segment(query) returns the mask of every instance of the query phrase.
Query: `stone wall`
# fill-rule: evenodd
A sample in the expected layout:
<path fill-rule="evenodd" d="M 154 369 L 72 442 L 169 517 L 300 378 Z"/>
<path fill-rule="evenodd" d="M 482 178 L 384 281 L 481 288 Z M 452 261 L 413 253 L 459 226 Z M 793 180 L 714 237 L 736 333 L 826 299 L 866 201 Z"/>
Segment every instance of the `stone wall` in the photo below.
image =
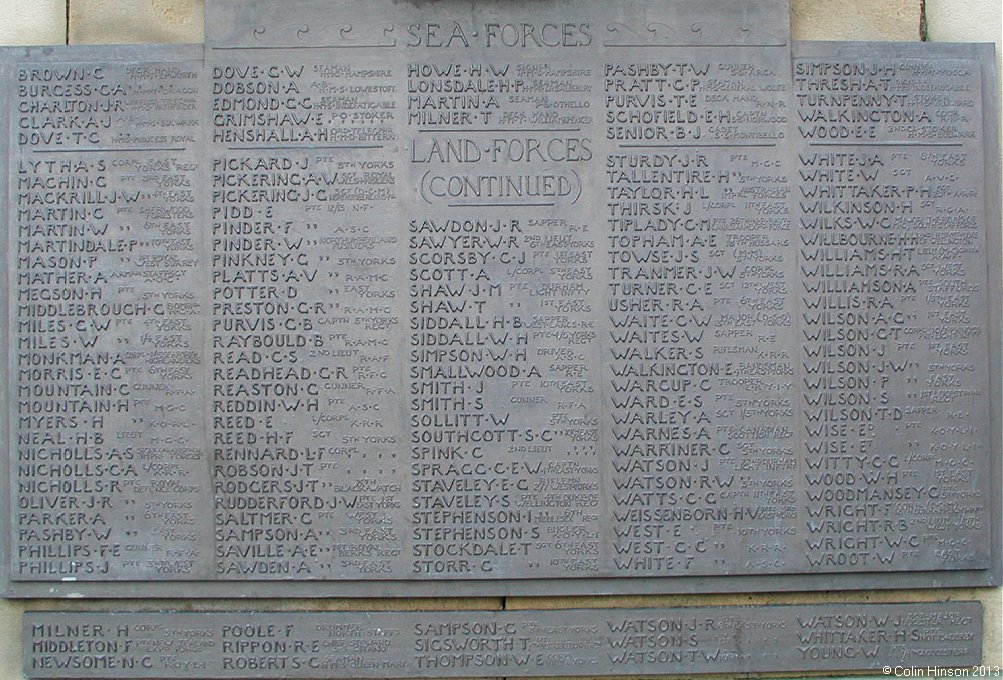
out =
<path fill-rule="evenodd" d="M 0 600 L 0 680 L 21 679 L 20 615 L 25 609 L 122 610 L 176 610 L 193 611 L 218 609 L 313 610 L 513 609 L 623 606 L 627 607 L 830 602 L 884 602 L 965 599 L 981 599 L 985 608 L 985 664 L 1003 665 L 1003 588 L 839 593 L 805 593 L 734 595 L 546 598 L 532 597 L 401 600 L 219 600 L 123 601 L 36 600 L 31 602 Z M 0 0 L 0 45 L 151 43 L 155 42 L 196 43 L 203 41 L 202 0 Z M 793 0 L 792 22 L 795 40 L 832 40 L 915 41 L 924 36 L 931 41 L 996 42 L 998 73 L 1003 44 L 1003 22 L 999 0 Z M 711 680 L 724 676 L 703 676 Z"/>

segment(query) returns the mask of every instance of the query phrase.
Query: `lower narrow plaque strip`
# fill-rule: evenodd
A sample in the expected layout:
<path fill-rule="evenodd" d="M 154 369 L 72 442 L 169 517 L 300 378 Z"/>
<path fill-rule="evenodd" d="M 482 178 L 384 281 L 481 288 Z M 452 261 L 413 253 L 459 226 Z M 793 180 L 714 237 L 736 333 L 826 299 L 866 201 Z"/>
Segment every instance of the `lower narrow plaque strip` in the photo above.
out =
<path fill-rule="evenodd" d="M 961 667 L 981 662 L 982 610 L 979 602 L 944 602 L 940 603 L 743 606 L 632 609 L 527 610 L 435 612 L 239 612 L 186 613 L 30 612 L 24 616 L 24 674 L 29 678 L 354 678 L 583 676 L 685 673 L 876 670 L 886 666 Z"/>

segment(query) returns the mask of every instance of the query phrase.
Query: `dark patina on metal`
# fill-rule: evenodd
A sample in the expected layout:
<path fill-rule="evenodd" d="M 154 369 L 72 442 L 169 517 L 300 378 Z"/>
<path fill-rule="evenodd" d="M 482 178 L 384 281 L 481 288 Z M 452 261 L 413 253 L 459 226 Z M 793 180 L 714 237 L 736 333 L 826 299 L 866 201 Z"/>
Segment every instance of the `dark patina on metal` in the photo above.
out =
<path fill-rule="evenodd" d="M 209 2 L 206 48 L 14 49 L 5 52 L 8 358 L 5 559 L 8 595 L 329 596 L 739 591 L 986 585 L 1000 582 L 998 262 L 999 182 L 992 55 L 978 46 L 798 44 L 789 43 L 787 3 L 628 3 L 374 5 L 331 13 L 331 3 L 300 2 L 295 16 L 276 12 L 274 2 Z"/>
<path fill-rule="evenodd" d="M 351 678 L 592 676 L 679 673 L 779 672 L 808 670 L 861 671 L 891 667 L 936 666 L 943 669 L 979 664 L 981 657 L 982 610 L 977 602 L 942 603 L 785 605 L 753 607 L 427 612 L 266 612 L 183 613 L 31 612 L 24 617 L 24 671 L 27 678 L 247 678 Z"/>

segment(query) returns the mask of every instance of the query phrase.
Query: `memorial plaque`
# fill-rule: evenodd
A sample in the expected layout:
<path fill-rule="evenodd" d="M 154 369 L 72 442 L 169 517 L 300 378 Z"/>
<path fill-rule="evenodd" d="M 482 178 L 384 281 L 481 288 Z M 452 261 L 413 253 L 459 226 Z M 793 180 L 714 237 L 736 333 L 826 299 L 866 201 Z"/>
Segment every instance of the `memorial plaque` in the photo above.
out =
<path fill-rule="evenodd" d="M 547 675 L 644 675 L 670 673 L 733 673 L 819 670 L 846 671 L 876 670 L 886 666 L 956 667 L 977 665 L 981 660 L 982 609 L 978 602 L 915 604 L 868 604 L 523 611 L 266 613 L 262 612 L 182 613 L 29 612 L 24 619 L 24 673 L 29 678 L 206 678 L 389 678 L 434 677 L 527 677 Z"/>
<path fill-rule="evenodd" d="M 371 595 L 739 591 L 999 584 L 1000 580 L 999 329 L 999 182 L 992 52 L 972 46 L 802 44 L 791 49 L 786 2 L 477 3 L 375 4 L 219 0 L 207 3 L 207 48 L 8 50 L 4 107 L 8 204 L 8 439 L 4 563 L 11 595 Z"/>

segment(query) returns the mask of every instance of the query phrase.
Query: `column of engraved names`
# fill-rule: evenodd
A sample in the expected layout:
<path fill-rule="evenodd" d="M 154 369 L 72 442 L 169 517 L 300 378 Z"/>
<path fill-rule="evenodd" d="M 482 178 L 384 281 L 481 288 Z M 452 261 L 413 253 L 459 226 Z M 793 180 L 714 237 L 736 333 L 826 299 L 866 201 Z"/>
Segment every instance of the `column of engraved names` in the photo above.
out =
<path fill-rule="evenodd" d="M 568 58 L 590 26 L 566 25 L 567 49 L 513 61 L 506 27 L 488 24 L 479 30 L 464 29 L 484 42 L 475 56 L 454 49 L 448 61 L 408 63 L 407 96 L 411 169 L 422 196 L 409 215 L 410 386 L 414 569 L 415 574 L 490 576 L 594 572 L 598 570 L 597 408 L 593 398 L 595 377 L 592 250 L 596 244 L 587 215 L 581 211 L 583 170 L 592 159 L 590 68 Z"/>
<path fill-rule="evenodd" d="M 17 64 L 12 157 L 13 193 L 10 211 L 12 324 L 11 389 L 14 478 L 14 574 L 20 579 L 186 578 L 205 571 L 196 517 L 204 511 L 199 420 L 191 397 L 199 392 L 201 363 L 197 255 L 194 243 L 197 161 L 189 150 L 197 146 L 197 71 L 186 64 L 25 63 Z"/>
<path fill-rule="evenodd" d="M 216 500 L 217 571 L 223 578 L 326 578 L 387 575 L 393 568 L 393 557 L 400 554 L 392 515 L 400 505 L 394 447 L 398 444 L 393 331 L 396 324 L 395 235 L 386 207 L 394 197 L 394 162 L 380 152 L 393 137 L 394 89 L 387 71 L 333 58 L 302 61 L 302 54 L 272 50 L 256 59 L 218 59 L 211 67 L 213 96 L 212 215 L 212 469 Z"/>
<path fill-rule="evenodd" d="M 985 266 L 982 197 L 973 173 L 981 172 L 981 151 L 977 142 L 979 70 L 967 62 L 948 62 L 934 66 L 908 61 L 818 58 L 798 60 L 795 75 L 799 134 L 799 256 L 803 288 L 801 292 L 804 434 L 804 488 L 808 531 L 803 549 L 813 568 L 905 569 L 934 564 L 937 568 L 973 568 L 984 562 L 985 550 L 977 536 L 985 521 L 984 483 L 974 472 L 983 457 L 988 417 L 985 380 L 978 366 L 986 366 L 986 328 L 971 310 L 984 293 Z"/>
<path fill-rule="evenodd" d="M 794 465 L 792 387 L 790 268 L 783 254 L 789 245 L 787 180 L 776 159 L 786 124 L 783 48 L 760 48 L 760 53 L 692 49 L 673 62 L 671 50 L 658 60 L 629 58 L 605 66 L 607 162 L 607 227 L 608 289 L 604 387 L 609 417 L 605 425 L 613 506 L 613 562 L 618 573 L 708 573 L 730 561 L 748 571 L 779 570 L 787 566 L 787 521 L 795 516 L 791 471 Z M 736 563 L 731 555 L 740 536 L 744 547 Z"/>

